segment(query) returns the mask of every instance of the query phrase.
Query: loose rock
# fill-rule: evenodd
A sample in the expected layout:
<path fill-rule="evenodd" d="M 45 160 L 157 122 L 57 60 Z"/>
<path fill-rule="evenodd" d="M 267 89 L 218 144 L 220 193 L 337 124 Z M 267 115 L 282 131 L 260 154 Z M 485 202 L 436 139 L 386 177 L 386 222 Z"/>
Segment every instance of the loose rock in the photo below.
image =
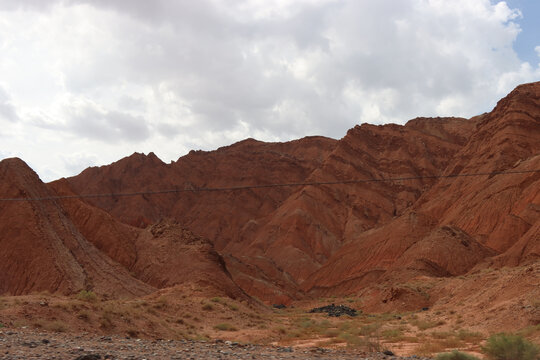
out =
<path fill-rule="evenodd" d="M 329 317 L 330 316 L 335 317 L 339 317 L 343 315 L 356 316 L 357 316 L 357 312 L 356 310 L 343 305 L 338 305 L 332 304 L 330 305 L 329 305 L 317 308 L 314 308 L 309 311 L 311 313 L 327 313 Z"/>
<path fill-rule="evenodd" d="M 331 360 L 377 360 L 388 359 L 384 353 L 366 354 L 362 351 L 353 349 L 305 348 L 300 348 L 277 346 L 267 346 L 251 344 L 242 344 L 232 341 L 219 341 L 208 342 L 188 340 L 175 340 L 161 341 L 142 339 L 125 339 L 119 336 L 110 336 L 110 341 L 103 341 L 103 337 L 86 334 L 77 335 L 65 333 L 41 333 L 28 329 L 16 329 L 11 336 L 3 337 L 0 356 L 1 360 L 60 359 L 85 360 L 98 360 L 157 359 L 194 359 L 217 360 L 273 359 L 306 360 L 310 359 Z M 401 360 L 414 359 L 411 357 L 396 357 L 392 356 L 392 360 Z M 44 335 L 53 346 L 43 346 Z M 414 357 L 418 360 L 430 360 L 426 358 Z"/>

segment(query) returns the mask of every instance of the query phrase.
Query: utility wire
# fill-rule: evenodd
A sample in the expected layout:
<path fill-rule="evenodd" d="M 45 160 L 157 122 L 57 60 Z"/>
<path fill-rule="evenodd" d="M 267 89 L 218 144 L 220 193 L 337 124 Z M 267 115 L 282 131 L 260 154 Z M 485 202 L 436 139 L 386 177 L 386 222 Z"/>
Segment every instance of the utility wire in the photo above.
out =
<path fill-rule="evenodd" d="M 315 182 L 282 183 L 274 184 L 248 185 L 225 187 L 215 187 L 189 188 L 148 191 L 117 193 L 82 194 L 76 195 L 54 196 L 30 198 L 0 198 L 0 201 L 8 202 L 9 201 L 42 201 L 67 199 L 90 198 L 117 197 L 124 197 L 146 195 L 168 194 L 173 193 L 227 191 L 233 191 L 251 189 L 258 189 L 282 187 L 315 186 L 326 185 L 353 184 L 373 182 L 385 182 L 424 179 L 454 178 L 461 177 L 488 176 L 533 173 L 540 173 L 540 169 L 536 170 L 506 171 L 475 173 L 440 175 L 418 176 L 390 178 L 341 180 L 335 181 Z"/>

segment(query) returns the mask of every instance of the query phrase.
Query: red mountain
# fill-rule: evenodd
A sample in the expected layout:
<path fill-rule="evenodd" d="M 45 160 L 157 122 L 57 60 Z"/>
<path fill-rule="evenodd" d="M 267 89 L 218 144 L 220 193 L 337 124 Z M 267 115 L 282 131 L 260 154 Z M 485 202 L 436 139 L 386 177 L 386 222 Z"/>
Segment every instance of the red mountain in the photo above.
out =
<path fill-rule="evenodd" d="M 402 281 L 421 274 L 436 276 L 462 275 L 484 260 L 501 265 L 515 265 L 537 261 L 540 257 L 540 170 L 540 157 L 540 83 L 521 85 L 500 102 L 492 112 L 476 119 L 476 127 L 469 140 L 454 156 L 452 160 L 442 173 L 446 175 L 488 173 L 506 171 L 515 173 L 441 178 L 399 217 L 371 231 L 365 232 L 350 240 L 303 285 L 305 290 L 315 292 L 345 293 L 355 291 L 375 281 Z"/>
<path fill-rule="evenodd" d="M 52 199 L 45 201 L 4 201 L 0 202 L 0 293 L 16 295 L 39 291 L 59 292 L 67 294 L 85 290 L 91 290 L 113 297 L 139 296 L 153 292 L 153 288 L 131 277 L 126 269 L 106 256 L 88 241 L 70 219 L 60 204 Z M 20 159 L 7 159 L 0 162 L 0 198 L 44 198 L 56 195 L 45 186 L 34 172 Z"/>
<path fill-rule="evenodd" d="M 75 177 L 55 181 L 45 187 L 33 173 L 13 170 L 16 160 L 6 160 L 2 163 L 2 197 L 28 197 L 58 195 L 114 194 L 110 196 L 38 202 L 2 202 L 0 246 L 8 248 L 18 265 L 5 264 L 12 278 L 0 292 L 23 293 L 37 289 L 73 291 L 84 286 L 80 273 L 55 268 L 48 280 L 36 277 L 33 262 L 53 264 L 64 249 L 55 245 L 59 238 L 67 249 L 85 248 L 129 278 L 127 287 L 146 290 L 174 286 L 200 286 L 237 298 L 247 293 L 272 302 L 283 302 L 308 296 L 341 295 L 372 291 L 374 305 L 389 306 L 396 300 L 414 296 L 402 285 L 419 278 L 448 279 L 489 267 L 516 266 L 538 261 L 540 257 L 540 171 L 540 121 L 540 82 L 520 86 L 499 102 L 492 112 L 472 118 L 417 118 L 404 125 L 363 125 L 352 128 L 340 141 L 314 136 L 285 143 L 265 143 L 250 139 L 211 152 L 193 151 L 168 165 L 153 155 L 134 154 L 108 166 L 90 168 Z M 94 271 L 75 254 L 71 262 Z M 48 241 L 35 245 L 42 232 Z M 164 190 L 178 191 L 156 194 L 151 192 Z M 431 304 L 447 292 L 426 302 Z M 274 184 L 295 184 L 287 186 L 266 186 Z M 142 193 L 123 197 L 123 193 Z M 24 219 L 31 219 L 26 229 Z"/>

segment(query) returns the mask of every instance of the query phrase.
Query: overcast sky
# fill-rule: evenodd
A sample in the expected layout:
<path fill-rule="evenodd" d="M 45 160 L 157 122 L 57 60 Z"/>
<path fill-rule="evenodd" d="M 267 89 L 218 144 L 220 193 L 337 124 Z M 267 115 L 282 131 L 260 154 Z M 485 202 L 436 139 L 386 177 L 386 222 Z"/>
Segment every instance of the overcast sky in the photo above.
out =
<path fill-rule="evenodd" d="M 417 116 L 472 116 L 491 110 L 497 101 L 520 83 L 540 80 L 540 9 L 538 0 L 489 1 L 485 0 L 95 0 L 0 0 L 0 158 L 20 156 L 46 181 L 76 174 L 89 166 L 107 164 L 135 152 L 155 152 L 164 162 L 175 160 L 192 149 L 210 150 L 250 137 L 266 141 L 284 141 L 309 135 L 323 135 L 340 139 L 355 123 L 403 123 Z"/>

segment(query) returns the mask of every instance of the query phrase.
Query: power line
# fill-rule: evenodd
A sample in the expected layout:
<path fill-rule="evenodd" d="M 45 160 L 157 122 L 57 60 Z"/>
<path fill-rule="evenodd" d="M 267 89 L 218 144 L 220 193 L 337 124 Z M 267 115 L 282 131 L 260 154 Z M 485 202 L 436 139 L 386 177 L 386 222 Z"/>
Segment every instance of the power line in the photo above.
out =
<path fill-rule="evenodd" d="M 83 194 L 77 195 L 54 196 L 31 198 L 0 198 L 0 201 L 40 201 L 69 199 L 88 198 L 121 197 L 166 194 L 175 193 L 198 192 L 233 191 L 251 189 L 259 189 L 281 187 L 316 186 L 327 185 L 350 184 L 355 184 L 373 182 L 384 182 L 426 179 L 454 178 L 461 177 L 487 176 L 534 173 L 540 172 L 540 169 L 536 170 L 504 171 L 477 173 L 440 175 L 418 176 L 391 178 L 340 180 L 336 181 L 316 182 L 283 183 L 277 184 L 246 185 L 227 187 L 217 187 L 211 188 L 207 187 L 199 188 L 190 188 L 135 192 L 117 193 Z"/>

